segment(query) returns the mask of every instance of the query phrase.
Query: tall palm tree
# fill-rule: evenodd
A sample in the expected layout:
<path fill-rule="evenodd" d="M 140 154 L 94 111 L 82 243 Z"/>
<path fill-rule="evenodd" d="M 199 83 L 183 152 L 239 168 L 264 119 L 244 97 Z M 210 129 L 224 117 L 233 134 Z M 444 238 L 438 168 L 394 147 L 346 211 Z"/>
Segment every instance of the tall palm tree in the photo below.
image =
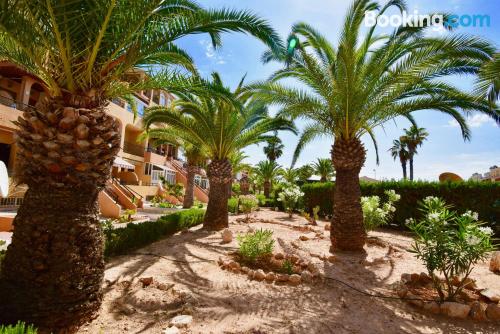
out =
<path fill-rule="evenodd" d="M 332 177 L 334 173 L 334 171 L 331 159 L 323 158 L 318 158 L 316 162 L 313 163 L 314 172 L 318 175 L 319 175 L 321 179 L 320 180 L 321 182 L 325 182 L 330 179 L 331 175 Z"/>
<path fill-rule="evenodd" d="M 306 164 L 302 166 L 297 168 L 298 178 L 299 181 L 304 183 L 305 182 L 314 174 L 314 169 L 310 164 Z"/>
<path fill-rule="evenodd" d="M 421 146 L 428 136 L 427 132 L 424 128 L 420 128 L 414 125 L 408 129 L 404 129 L 405 134 L 399 140 L 404 143 L 408 150 L 408 157 L 410 169 L 410 180 L 414 180 L 414 174 L 413 163 L 415 154 L 417 154 L 417 148 Z"/>
<path fill-rule="evenodd" d="M 207 159 L 206 154 L 203 150 L 201 143 L 185 142 L 175 129 L 171 128 L 155 128 L 148 131 L 144 132 L 145 137 L 149 138 L 155 145 L 172 144 L 182 149 L 187 163 L 187 179 L 183 203 L 183 208 L 191 208 L 194 203 L 195 176 L 199 169 L 201 164 Z"/>
<path fill-rule="evenodd" d="M 101 285 L 104 273 L 103 244 L 96 202 L 99 190 L 103 188 L 110 174 L 112 162 L 120 143 L 118 124 L 104 109 L 113 97 L 128 96 L 134 92 L 162 87 L 174 93 L 189 90 L 202 93 L 197 80 L 181 80 L 179 73 L 164 69 L 167 64 L 179 65 L 194 73 L 196 71 L 188 54 L 173 42 L 189 34 L 208 33 L 215 47 L 221 44 L 221 33 L 228 31 L 242 31 L 252 34 L 274 49 L 280 46 L 280 40 L 267 22 L 248 12 L 224 9 L 206 10 L 189 0 L 74 0 L 70 1 L 40 0 L 0 0 L 0 60 L 11 62 L 38 78 L 46 89 L 48 95 L 33 108 L 27 108 L 18 122 L 17 142 L 19 161 L 19 181 L 28 184 L 29 188 L 15 219 L 15 231 L 2 266 L 0 282 L 0 323 L 22 320 L 33 323 L 47 331 L 71 331 L 89 319 L 99 308 L 103 296 Z M 132 73 L 136 67 L 155 70 L 143 80 Z"/>
<path fill-rule="evenodd" d="M 263 57 L 264 61 L 275 60 L 284 63 L 286 67 L 274 73 L 268 82 L 255 83 L 252 90 L 262 101 L 282 106 L 281 113 L 292 118 L 302 118 L 309 121 L 302 132 L 293 159 L 298 157 L 305 145 L 321 135 L 333 138 L 332 160 L 336 173 L 336 185 L 334 195 L 334 208 L 331 232 L 332 249 L 362 251 L 366 239 L 360 202 L 359 172 L 365 161 L 366 154 L 361 139 L 365 134 L 375 142 L 374 129 L 399 116 L 411 119 L 411 113 L 418 110 L 437 110 L 452 116 L 460 124 L 464 138 L 469 138 L 469 131 L 460 110 L 468 113 L 475 110 L 486 113 L 498 119 L 499 113 L 489 109 L 486 101 L 479 101 L 472 96 L 439 79 L 450 74 L 476 74 L 483 62 L 490 59 L 494 49 L 490 44 L 478 38 L 455 35 L 442 37 L 425 37 L 424 28 L 402 27 L 387 35 L 375 35 L 376 25 L 368 30 L 365 36 L 362 27 L 366 11 L 377 11 L 380 15 L 393 6 L 405 10 L 404 1 L 394 0 L 381 7 L 376 1 L 356 0 L 352 4 L 345 18 L 338 45 L 334 46 L 322 35 L 306 23 L 295 23 L 288 39 L 289 49 L 283 49 L 280 55 L 266 53 Z M 307 89 L 294 88 L 284 84 L 280 81 L 291 78 L 299 80 Z"/>
<path fill-rule="evenodd" d="M 399 139 L 395 139 L 394 141 L 393 139 L 393 146 L 388 150 L 390 151 L 393 158 L 395 161 L 398 157 L 399 159 L 402 167 L 403 173 L 403 179 L 407 180 L 407 163 L 409 159 L 409 153 L 406 146 L 405 142 Z"/>
<path fill-rule="evenodd" d="M 227 202 L 229 195 L 228 189 L 233 179 L 232 168 L 229 158 L 236 152 L 249 145 L 266 141 L 269 137 L 267 133 L 277 130 L 294 130 L 292 122 L 283 118 L 272 118 L 268 116 L 267 107 L 260 102 L 246 95 L 242 95 L 243 89 L 243 79 L 234 92 L 224 87 L 218 74 L 214 73 L 212 83 L 217 89 L 233 93 L 234 101 L 221 100 L 216 97 L 210 97 L 205 94 L 201 96 L 194 96 L 186 94 L 181 99 L 177 100 L 168 107 L 151 107 L 143 120 L 146 128 L 155 123 L 160 123 L 173 128 L 177 130 L 182 139 L 187 141 L 194 140 L 198 143 L 203 143 L 203 148 L 210 160 L 207 173 L 210 185 L 209 200 L 204 220 L 204 226 L 209 229 L 216 230 L 222 229 L 228 226 L 228 217 Z M 211 89 L 207 87 L 207 93 Z"/>
<path fill-rule="evenodd" d="M 484 63 L 480 69 L 475 89 L 478 94 L 481 98 L 485 96 L 487 97 L 490 104 L 491 109 L 497 108 L 497 102 L 500 97 L 500 53 L 496 52 L 492 59 Z"/>
<path fill-rule="evenodd" d="M 267 145 L 263 148 L 263 150 L 267 157 L 269 161 L 275 161 L 280 157 L 282 156 L 284 147 L 281 140 L 277 135 L 276 131 L 273 136 L 267 141 Z"/>
<path fill-rule="evenodd" d="M 299 178 L 299 170 L 291 167 L 289 168 L 283 168 L 278 171 L 278 174 L 282 177 L 284 181 L 291 184 L 295 184 L 296 182 Z"/>
<path fill-rule="evenodd" d="M 266 198 L 269 198 L 270 194 L 272 190 L 272 186 L 273 182 L 278 175 L 281 168 L 275 161 L 265 160 L 259 162 L 256 166 L 254 170 L 256 175 L 262 179 L 263 181 L 264 194 Z"/>

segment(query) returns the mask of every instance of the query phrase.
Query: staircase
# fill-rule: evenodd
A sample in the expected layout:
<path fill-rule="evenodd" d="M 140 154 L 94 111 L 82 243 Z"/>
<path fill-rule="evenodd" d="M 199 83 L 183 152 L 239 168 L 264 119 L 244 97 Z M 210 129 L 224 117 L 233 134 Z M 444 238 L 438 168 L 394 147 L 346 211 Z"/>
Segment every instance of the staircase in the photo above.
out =
<path fill-rule="evenodd" d="M 102 215 L 109 218 L 119 218 L 123 210 L 137 210 L 138 208 L 142 208 L 143 202 L 143 197 L 132 189 L 125 185 L 120 184 L 119 179 L 114 178 L 109 181 L 99 195 L 99 206 Z"/>
<path fill-rule="evenodd" d="M 177 160 L 170 160 L 172 161 L 168 161 L 168 163 L 177 173 L 177 180 L 178 178 L 185 187 L 187 184 L 187 171 L 182 161 Z M 200 201 L 206 203 L 208 202 L 208 197 L 209 191 L 208 189 L 204 189 L 195 184 L 194 193 L 195 199 L 199 200 Z"/>

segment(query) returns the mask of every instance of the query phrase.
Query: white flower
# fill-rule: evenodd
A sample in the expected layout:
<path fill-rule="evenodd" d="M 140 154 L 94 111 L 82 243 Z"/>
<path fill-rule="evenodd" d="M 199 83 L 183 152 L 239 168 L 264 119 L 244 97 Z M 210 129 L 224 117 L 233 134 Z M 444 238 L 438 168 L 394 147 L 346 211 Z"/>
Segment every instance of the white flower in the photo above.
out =
<path fill-rule="evenodd" d="M 437 222 L 440 220 L 440 214 L 437 212 L 432 212 L 428 214 L 428 218 L 430 221 Z"/>
<path fill-rule="evenodd" d="M 413 224 L 415 220 L 413 218 L 409 218 L 405 220 L 405 223 L 408 224 Z"/>
<path fill-rule="evenodd" d="M 477 245 L 481 242 L 481 238 L 478 237 L 473 235 L 467 235 L 466 237 L 466 241 L 469 245 L 473 246 Z"/>
<path fill-rule="evenodd" d="M 491 235 L 493 234 L 493 230 L 489 227 L 479 227 L 479 230 L 483 233 L 487 235 Z"/>
<path fill-rule="evenodd" d="M 426 196 L 428 197 L 424 198 L 423 202 L 427 204 L 429 204 L 429 203 L 434 201 L 437 200 L 437 197 L 431 196 Z"/>
<path fill-rule="evenodd" d="M 473 212 L 470 210 L 469 210 L 462 215 L 464 217 L 468 217 L 475 221 L 479 220 L 478 219 L 478 214 L 477 212 Z"/>

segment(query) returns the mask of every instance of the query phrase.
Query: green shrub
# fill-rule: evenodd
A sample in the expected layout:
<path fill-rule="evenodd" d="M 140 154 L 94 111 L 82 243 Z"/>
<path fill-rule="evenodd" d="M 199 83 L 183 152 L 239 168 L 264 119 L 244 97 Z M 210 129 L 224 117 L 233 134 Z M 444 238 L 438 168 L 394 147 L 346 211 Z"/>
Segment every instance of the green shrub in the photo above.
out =
<path fill-rule="evenodd" d="M 262 207 L 265 206 L 266 202 L 266 197 L 262 194 L 257 194 L 256 197 L 258 201 L 258 205 Z"/>
<path fill-rule="evenodd" d="M 387 200 L 385 203 L 381 204 L 379 196 L 365 196 L 361 197 L 361 203 L 363 215 L 365 230 L 368 231 L 372 230 L 380 226 L 388 224 L 393 215 L 396 210 L 394 204 L 399 201 L 400 195 L 396 194 L 394 190 L 386 190 L 385 193 Z"/>
<path fill-rule="evenodd" d="M 486 222 L 494 230 L 496 235 L 500 237 L 500 182 L 477 182 L 473 181 L 461 182 L 449 182 L 441 183 L 437 182 L 415 181 L 386 181 L 371 183 L 361 182 L 361 190 L 362 196 L 383 196 L 385 191 L 392 189 L 402 197 L 395 205 L 396 211 L 389 224 L 405 227 L 405 220 L 411 217 L 418 219 L 422 216 L 416 204 L 428 196 L 436 196 L 442 198 L 457 211 L 462 213 L 471 210 L 479 213 L 479 219 Z M 320 216 L 332 216 L 333 206 L 333 183 L 328 183 L 310 183 L 302 185 L 302 190 L 305 194 L 304 196 L 305 210 L 309 212 L 317 205 L 321 207 Z"/>
<path fill-rule="evenodd" d="M 291 218 L 294 210 L 298 207 L 298 204 L 304 194 L 299 187 L 293 184 L 287 184 L 283 186 L 281 191 L 278 196 L 278 201 L 281 202 L 286 211 L 289 213 L 289 217 Z"/>
<path fill-rule="evenodd" d="M 228 212 L 235 214 L 239 213 L 238 212 L 239 199 L 236 197 L 231 197 L 228 201 Z"/>
<path fill-rule="evenodd" d="M 236 182 L 235 182 L 233 183 L 232 183 L 231 187 L 232 193 L 237 194 L 235 195 L 239 195 L 241 192 L 241 188 L 240 183 Z"/>
<path fill-rule="evenodd" d="M 31 325 L 26 326 L 24 322 L 18 322 L 14 327 L 13 325 L 5 326 L 0 324 L 0 334 L 37 334 L 37 330 Z"/>
<path fill-rule="evenodd" d="M 258 202 L 255 196 L 251 195 L 245 195 L 239 197 L 239 210 L 246 215 L 246 218 L 249 219 L 251 214 L 254 210 L 258 208 Z"/>
<path fill-rule="evenodd" d="M 131 250 L 139 248 L 158 240 L 166 236 L 198 224 L 202 223 L 204 218 L 205 210 L 196 208 L 180 211 L 160 217 L 157 221 L 153 221 L 137 224 L 130 223 L 126 227 L 115 229 L 109 226 L 104 228 L 105 240 L 105 256 L 123 254 Z"/>
<path fill-rule="evenodd" d="M 408 219 L 407 225 L 416 235 L 412 251 L 416 257 L 424 262 L 429 274 L 433 279 L 434 286 L 438 292 L 441 301 L 448 300 L 454 300 L 456 295 L 466 286 L 467 279 L 475 264 L 487 258 L 487 254 L 494 249 L 491 241 L 492 229 L 488 227 L 482 227 L 482 223 L 478 221 L 478 213 L 468 211 L 461 215 L 451 210 L 442 199 L 430 196 L 424 199 L 420 209 L 424 217 L 420 220 Z M 456 287 L 453 283 L 454 277 L 458 277 L 460 281 Z M 445 278 L 444 285 L 440 279 L 438 273 Z"/>
<path fill-rule="evenodd" d="M 254 262 L 258 259 L 264 256 L 269 255 L 272 253 L 274 246 L 273 232 L 270 230 L 264 230 L 260 229 L 252 233 L 248 233 L 244 235 L 238 235 L 237 238 L 239 245 L 239 253 L 245 261 Z"/>
<path fill-rule="evenodd" d="M 282 268 L 281 267 L 282 272 L 286 274 L 291 275 L 294 273 L 293 270 L 293 265 L 291 261 L 287 259 L 283 261 Z"/>

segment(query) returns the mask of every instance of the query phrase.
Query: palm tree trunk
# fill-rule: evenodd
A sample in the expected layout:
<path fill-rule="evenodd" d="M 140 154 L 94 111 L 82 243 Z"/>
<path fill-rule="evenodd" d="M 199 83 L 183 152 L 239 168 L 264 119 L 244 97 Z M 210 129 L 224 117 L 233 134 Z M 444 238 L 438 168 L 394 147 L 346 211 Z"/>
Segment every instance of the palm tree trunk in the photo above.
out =
<path fill-rule="evenodd" d="M 14 322 L 21 320 L 35 324 L 41 329 L 56 333 L 64 330 L 70 332 L 92 318 L 100 306 L 102 298 L 101 284 L 104 274 L 103 247 L 103 239 L 98 216 L 98 208 L 96 202 L 98 191 L 94 189 L 60 189 L 49 186 L 36 186 L 29 189 L 14 221 L 14 232 L 12 241 L 2 265 L 0 284 L 0 323 Z"/>
<path fill-rule="evenodd" d="M 406 161 L 402 161 L 404 162 L 401 162 L 403 173 L 403 179 L 406 180 L 407 178 L 407 168 Z"/>
<path fill-rule="evenodd" d="M 414 156 L 410 157 L 409 162 L 410 175 L 410 179 L 412 182 L 414 178 L 413 163 L 413 157 Z"/>
<path fill-rule="evenodd" d="M 269 181 L 264 181 L 264 185 L 263 183 L 264 189 L 264 195 L 267 199 L 268 198 L 270 197 L 271 187 L 271 182 Z"/>
<path fill-rule="evenodd" d="M 183 203 L 183 208 L 190 208 L 193 206 L 194 202 L 194 188 L 195 184 L 194 181 L 197 168 L 197 167 L 188 163 L 187 170 L 187 181 L 185 193 Z"/>
<path fill-rule="evenodd" d="M 363 251 L 363 247 L 366 239 L 366 233 L 364 228 L 362 211 L 360 201 L 361 194 L 359 182 L 359 172 L 364 163 L 366 155 L 365 150 L 361 142 L 357 139 L 351 139 L 349 142 L 338 138 L 333 145 L 332 154 L 332 161 L 336 171 L 336 177 L 333 206 L 333 215 L 331 227 L 332 250 L 351 251 Z"/>
<path fill-rule="evenodd" d="M 209 200 L 206 213 L 204 219 L 204 227 L 210 230 L 219 230 L 228 227 L 228 201 L 229 197 L 228 190 L 232 180 L 232 170 L 231 165 L 227 159 L 223 160 L 214 160 L 209 164 L 207 174 L 209 179 L 210 185 Z"/>
<path fill-rule="evenodd" d="M 43 100 L 37 110 L 27 110 L 18 120 L 17 142 L 18 150 L 18 181 L 27 184 L 29 189 L 15 219 L 13 239 L 2 265 L 0 280 L 0 322 L 25 320 L 45 330 L 57 333 L 71 332 L 92 317 L 99 308 L 102 297 L 101 285 L 104 272 L 102 235 L 98 219 L 97 196 L 109 177 L 114 157 L 119 149 L 120 135 L 117 121 L 105 113 L 102 101 L 93 98 L 70 96 L 65 99 L 60 98 Z"/>

